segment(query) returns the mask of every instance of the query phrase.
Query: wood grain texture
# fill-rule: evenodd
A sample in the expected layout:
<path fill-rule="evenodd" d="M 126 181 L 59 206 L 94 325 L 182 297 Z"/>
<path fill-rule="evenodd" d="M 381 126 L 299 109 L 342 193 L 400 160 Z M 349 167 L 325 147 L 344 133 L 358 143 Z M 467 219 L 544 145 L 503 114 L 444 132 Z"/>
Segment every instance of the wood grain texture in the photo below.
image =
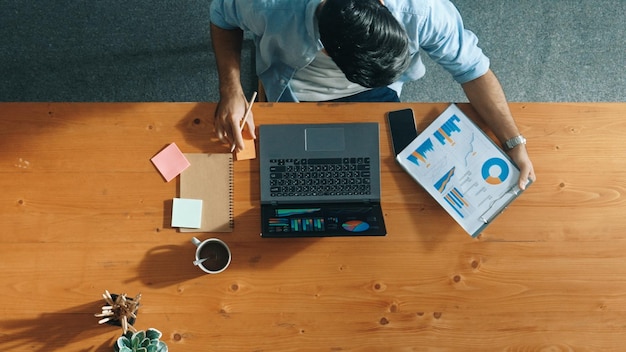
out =
<path fill-rule="evenodd" d="M 144 294 L 136 328 L 158 327 L 172 351 L 622 351 L 626 324 L 626 144 L 626 103 L 517 103 L 510 106 L 525 137 L 539 179 L 476 239 L 470 238 L 393 160 L 385 116 L 388 111 L 412 107 L 420 130 L 445 109 L 446 104 L 255 104 L 253 110 L 256 125 L 271 123 L 364 121 L 379 121 L 382 165 L 382 203 L 389 234 L 381 238 L 320 238 L 273 240 L 260 238 L 258 159 L 235 162 L 234 200 L 235 228 L 233 233 L 199 234 L 202 239 L 213 235 L 227 241 L 234 255 L 231 265 L 223 274 L 206 275 L 192 265 L 194 250 L 190 235 L 170 229 L 171 199 L 178 195 L 177 179 L 166 184 L 148 159 L 172 141 L 185 153 L 228 153 L 230 148 L 213 137 L 213 103 L 0 103 L 0 295 L 0 351 L 109 351 L 121 329 L 96 324 L 105 288 L 113 293 Z M 480 123 L 470 106 L 461 104 L 461 108 Z"/>

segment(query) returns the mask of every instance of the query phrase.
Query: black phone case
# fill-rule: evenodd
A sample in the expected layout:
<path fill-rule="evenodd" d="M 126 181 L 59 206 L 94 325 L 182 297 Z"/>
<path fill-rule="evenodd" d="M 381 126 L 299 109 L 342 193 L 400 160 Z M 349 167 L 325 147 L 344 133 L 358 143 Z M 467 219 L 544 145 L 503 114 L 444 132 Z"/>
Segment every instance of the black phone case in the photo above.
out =
<path fill-rule="evenodd" d="M 388 112 L 387 116 L 391 138 L 394 156 L 398 154 L 417 137 L 417 131 L 415 123 L 414 116 L 412 109 L 408 108 L 408 109 L 397 110 Z"/>

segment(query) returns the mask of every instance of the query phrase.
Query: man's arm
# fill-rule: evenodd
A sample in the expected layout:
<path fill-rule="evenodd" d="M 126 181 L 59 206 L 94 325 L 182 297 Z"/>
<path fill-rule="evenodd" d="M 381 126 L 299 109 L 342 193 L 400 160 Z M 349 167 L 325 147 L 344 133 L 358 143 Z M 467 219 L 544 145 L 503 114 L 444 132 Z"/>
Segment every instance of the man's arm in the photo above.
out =
<path fill-rule="evenodd" d="M 222 141 L 230 144 L 234 143 L 239 150 L 244 149 L 244 142 L 240 131 L 238 127 L 247 107 L 247 101 L 241 85 L 240 76 L 240 68 L 243 37 L 243 31 L 240 29 L 229 30 L 220 28 L 211 23 L 211 37 L 216 60 L 219 82 L 220 101 L 215 113 L 215 127 L 217 135 Z M 248 121 L 248 129 L 254 138 L 254 120 L 251 112 Z"/>
<path fill-rule="evenodd" d="M 520 134 L 509 109 L 505 95 L 499 82 L 494 73 L 490 69 L 483 76 L 463 84 L 462 85 L 466 95 L 474 108 L 489 126 L 501 143 Z M 528 179 L 534 180 L 536 179 L 533 166 L 526 149 L 526 145 L 520 144 L 508 152 L 520 169 L 519 187 L 524 189 Z"/>

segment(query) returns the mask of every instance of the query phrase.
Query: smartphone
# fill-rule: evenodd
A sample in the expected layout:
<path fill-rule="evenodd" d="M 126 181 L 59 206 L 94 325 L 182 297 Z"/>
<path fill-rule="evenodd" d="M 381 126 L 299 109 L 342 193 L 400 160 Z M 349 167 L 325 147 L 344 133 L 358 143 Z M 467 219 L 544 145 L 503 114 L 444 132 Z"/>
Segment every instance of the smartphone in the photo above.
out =
<path fill-rule="evenodd" d="M 409 108 L 406 109 L 398 110 L 388 112 L 387 117 L 391 137 L 394 156 L 399 154 L 402 150 L 416 138 L 418 133 L 416 128 L 413 111 Z"/>

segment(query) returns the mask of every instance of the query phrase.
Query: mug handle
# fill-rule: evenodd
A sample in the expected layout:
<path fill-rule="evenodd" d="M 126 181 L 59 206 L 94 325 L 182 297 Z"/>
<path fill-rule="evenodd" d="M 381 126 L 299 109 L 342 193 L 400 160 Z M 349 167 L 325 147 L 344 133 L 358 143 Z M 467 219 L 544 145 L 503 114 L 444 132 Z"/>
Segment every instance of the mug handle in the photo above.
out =
<path fill-rule="evenodd" d="M 201 243 L 202 242 L 195 237 L 192 237 L 191 241 L 195 246 L 199 246 Z"/>

